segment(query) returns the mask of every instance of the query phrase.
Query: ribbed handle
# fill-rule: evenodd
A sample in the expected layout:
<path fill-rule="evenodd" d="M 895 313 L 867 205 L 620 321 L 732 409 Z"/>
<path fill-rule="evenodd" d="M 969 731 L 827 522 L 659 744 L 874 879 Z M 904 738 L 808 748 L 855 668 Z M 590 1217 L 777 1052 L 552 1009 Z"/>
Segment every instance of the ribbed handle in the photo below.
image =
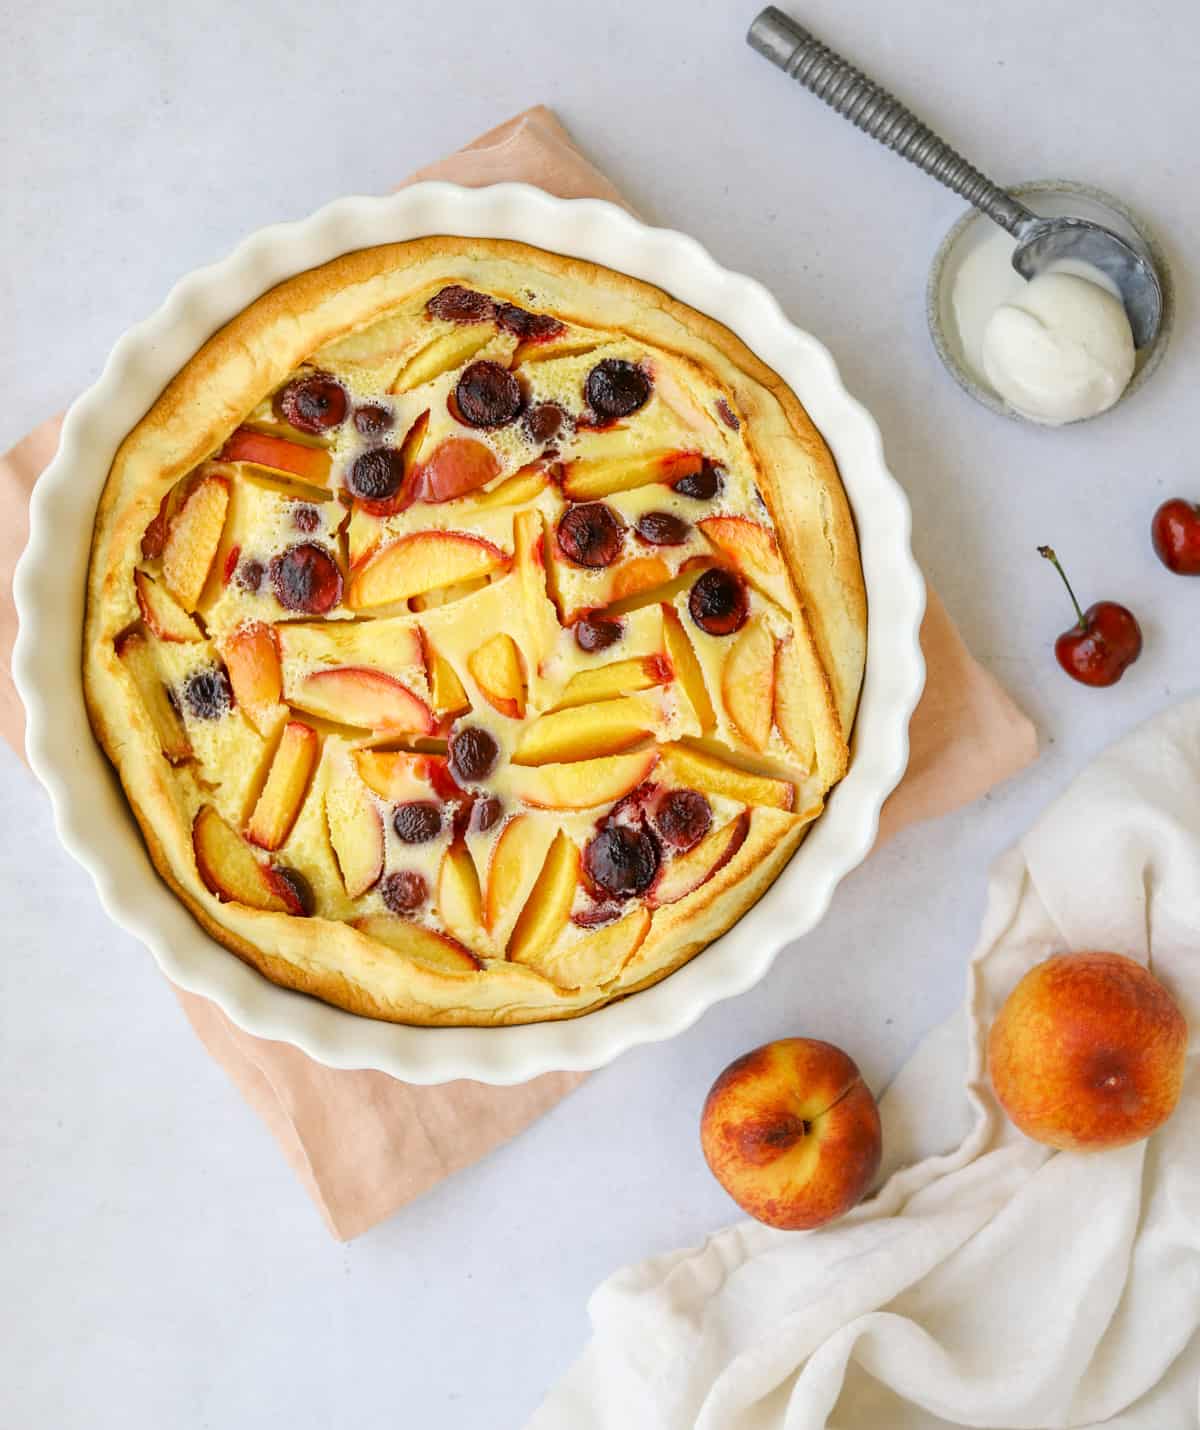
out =
<path fill-rule="evenodd" d="M 895 97 L 775 7 L 769 6 L 754 20 L 747 35 L 747 43 L 858 128 L 950 188 L 1014 235 L 1033 217 L 1028 209 L 982 174 L 922 122 Z"/>

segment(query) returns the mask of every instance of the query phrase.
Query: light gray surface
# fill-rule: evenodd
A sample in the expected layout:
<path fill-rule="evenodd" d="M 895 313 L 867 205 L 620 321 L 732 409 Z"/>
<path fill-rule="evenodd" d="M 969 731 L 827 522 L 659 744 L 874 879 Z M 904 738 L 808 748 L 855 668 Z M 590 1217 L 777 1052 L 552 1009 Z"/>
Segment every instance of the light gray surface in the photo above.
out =
<path fill-rule="evenodd" d="M 1057 433 L 1010 424 L 977 407 L 941 370 L 923 326 L 927 263 L 959 206 L 754 57 L 740 42 L 754 5 L 682 3 L 356 4 L 21 5 L 6 0 L 0 19 L 4 265 L 0 288 L 0 446 L 64 404 L 95 374 L 118 333 L 156 306 L 172 281 L 262 223 L 304 214 L 338 193 L 375 191 L 539 98 L 552 105 L 649 218 L 695 233 L 722 262 L 767 281 L 792 317 L 831 345 L 850 387 L 880 419 L 891 465 L 913 498 L 918 553 L 976 651 L 1037 719 L 1045 750 L 1037 768 L 967 811 L 906 833 L 844 884 L 823 927 L 781 956 L 765 983 L 670 1044 L 638 1051 L 602 1073 L 528 1133 L 348 1248 L 333 1243 L 261 1127 L 198 1048 L 148 954 L 106 922 L 86 877 L 57 849 L 45 800 L 13 757 L 0 753 L 0 857 L 6 956 L 0 966 L 0 1276 L 0 1424 L 13 1427 L 304 1426 L 517 1426 L 584 1340 L 588 1291 L 620 1263 L 702 1239 L 733 1211 L 702 1165 L 694 1125 L 708 1082 L 730 1057 L 775 1034 L 812 1033 L 845 1045 L 877 1087 L 960 995 L 962 965 L 984 903 L 986 867 L 1097 748 L 1195 685 L 1200 584 L 1169 577 L 1149 550 L 1148 517 L 1165 495 L 1200 492 L 1194 278 L 1182 256 L 1200 225 L 1191 58 L 1200 44 L 1200 11 L 1186 0 L 1092 10 L 1085 26 L 1069 0 L 1024 0 L 1004 6 L 804 3 L 796 15 L 870 68 L 1004 182 L 1056 172 L 1121 194 L 1157 226 L 1175 268 L 1179 306 L 1174 349 L 1149 387 L 1112 417 Z M 1052 637 L 1069 622 L 1062 590 L 1033 547 L 1055 543 L 1084 599 L 1121 598 L 1143 618 L 1147 653 L 1116 689 L 1075 687 L 1053 665 Z M 1153 92 L 1130 103 L 1129 74 L 1160 74 Z"/>

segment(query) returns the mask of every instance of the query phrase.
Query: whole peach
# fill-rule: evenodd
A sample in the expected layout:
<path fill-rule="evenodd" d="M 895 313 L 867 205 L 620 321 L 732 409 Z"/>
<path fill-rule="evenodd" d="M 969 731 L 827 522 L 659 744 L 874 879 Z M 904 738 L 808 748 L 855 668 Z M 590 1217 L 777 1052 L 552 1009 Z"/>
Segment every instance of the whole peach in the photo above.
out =
<path fill-rule="evenodd" d="M 988 1039 L 988 1069 L 995 1093 L 1013 1123 L 1032 1139 L 1060 1149 L 1099 1150 L 1120 1146 L 1147 1137 L 1168 1118 L 1180 1096 L 1188 1035 L 1185 1020 L 1167 989 L 1142 964 L 1111 952 L 1082 952 L 1053 956 L 1031 969 L 1016 985 L 993 1024 Z"/>
<path fill-rule="evenodd" d="M 769 1043 L 736 1059 L 716 1079 L 706 1099 L 701 1120 L 701 1143 L 708 1165 L 722 1186 L 747 1214 L 771 1226 L 790 1230 L 811 1229 L 845 1214 L 863 1198 L 879 1169 L 882 1143 L 880 1121 L 875 1101 L 852 1058 L 835 1046 L 814 1039 L 790 1038 Z"/>

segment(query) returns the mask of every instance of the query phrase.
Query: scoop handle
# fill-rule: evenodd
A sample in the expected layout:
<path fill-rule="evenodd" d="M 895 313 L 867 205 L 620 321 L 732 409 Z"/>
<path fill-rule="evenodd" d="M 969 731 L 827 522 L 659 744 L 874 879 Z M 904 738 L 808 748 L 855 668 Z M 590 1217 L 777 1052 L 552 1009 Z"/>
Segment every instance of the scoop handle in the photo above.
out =
<path fill-rule="evenodd" d="M 749 45 L 861 130 L 938 180 L 1016 237 L 1035 217 L 1027 208 L 976 169 L 890 93 L 774 6 L 768 6 L 753 21 L 746 36 Z"/>

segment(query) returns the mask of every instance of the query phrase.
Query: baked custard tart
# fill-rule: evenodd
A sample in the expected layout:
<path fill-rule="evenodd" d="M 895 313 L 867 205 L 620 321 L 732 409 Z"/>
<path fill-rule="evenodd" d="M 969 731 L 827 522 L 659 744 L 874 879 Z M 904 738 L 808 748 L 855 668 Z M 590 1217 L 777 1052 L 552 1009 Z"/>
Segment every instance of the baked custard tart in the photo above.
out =
<path fill-rule="evenodd" d="M 845 769 L 865 656 L 866 604 L 852 519 L 831 455 L 793 393 L 726 329 L 654 288 L 605 268 L 506 241 L 436 237 L 355 252 L 280 284 L 217 333 L 181 371 L 119 449 L 98 508 L 88 587 L 83 676 L 92 725 L 120 778 L 157 870 L 210 934 L 273 981 L 366 1016 L 420 1024 L 508 1024 L 580 1014 L 661 980 L 729 927 L 779 874 Z"/>

